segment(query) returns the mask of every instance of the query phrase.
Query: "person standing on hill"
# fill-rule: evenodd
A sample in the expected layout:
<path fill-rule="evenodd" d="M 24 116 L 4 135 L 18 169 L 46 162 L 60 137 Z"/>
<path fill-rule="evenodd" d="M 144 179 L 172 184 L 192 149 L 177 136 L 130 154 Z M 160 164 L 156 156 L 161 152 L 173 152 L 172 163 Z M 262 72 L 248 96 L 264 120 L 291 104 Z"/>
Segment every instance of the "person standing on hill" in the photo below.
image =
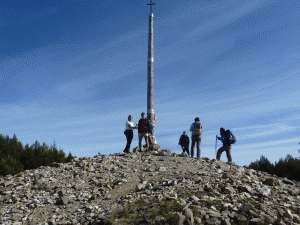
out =
<path fill-rule="evenodd" d="M 142 140 L 144 137 L 145 141 L 145 142 L 148 149 L 147 131 L 148 133 L 148 121 L 146 117 L 145 119 L 145 114 L 143 111 L 141 114 L 141 117 L 138 123 L 138 130 L 139 146 L 139 151 L 142 151 Z"/>
<path fill-rule="evenodd" d="M 128 115 L 128 120 L 126 121 L 124 134 L 125 134 L 127 142 L 126 145 L 125 149 L 123 151 L 124 153 L 128 153 L 130 152 L 130 148 L 133 137 L 133 129 L 136 129 L 135 123 L 132 120 L 132 116 L 130 115 Z"/>
<path fill-rule="evenodd" d="M 220 136 L 217 136 L 217 139 L 221 141 L 223 145 L 222 147 L 218 149 L 216 157 L 217 160 L 220 160 L 221 156 L 221 154 L 225 151 L 227 156 L 228 162 L 228 163 L 232 163 L 231 146 L 233 144 L 236 142 L 236 138 L 235 137 L 230 130 L 225 130 L 224 128 L 220 128 Z"/>
<path fill-rule="evenodd" d="M 183 153 L 185 153 L 186 152 L 189 157 L 189 143 L 190 141 L 188 135 L 187 135 L 185 130 L 181 136 L 180 135 L 179 143 L 178 143 L 182 148 Z"/>
<path fill-rule="evenodd" d="M 148 146 L 147 150 L 149 151 L 153 149 L 153 145 L 155 144 L 155 138 L 153 134 L 154 129 L 154 125 L 152 119 L 151 121 L 151 116 L 152 115 L 148 114 L 147 119 L 147 135 L 146 133 L 147 138 L 147 142 Z"/>
<path fill-rule="evenodd" d="M 202 129 L 202 125 L 200 121 L 199 117 L 196 117 L 191 125 L 190 129 L 192 136 L 191 155 L 191 157 L 194 157 L 194 147 L 196 143 L 197 151 L 197 158 L 200 158 L 200 147 L 201 139 Z"/>

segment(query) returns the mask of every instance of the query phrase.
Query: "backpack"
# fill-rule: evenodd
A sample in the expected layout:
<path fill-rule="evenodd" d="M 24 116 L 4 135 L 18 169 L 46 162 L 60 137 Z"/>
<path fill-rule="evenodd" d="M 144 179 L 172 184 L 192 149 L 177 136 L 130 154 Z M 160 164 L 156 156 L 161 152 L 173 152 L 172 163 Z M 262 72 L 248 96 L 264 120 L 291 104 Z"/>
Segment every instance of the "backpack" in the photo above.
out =
<path fill-rule="evenodd" d="M 194 123 L 193 125 L 193 129 L 192 134 L 195 135 L 200 136 L 201 134 L 202 128 L 201 123 Z"/>
<path fill-rule="evenodd" d="M 233 132 L 229 131 L 230 132 L 230 136 L 229 140 L 230 144 L 235 144 L 236 142 L 236 137 L 231 133 Z"/>

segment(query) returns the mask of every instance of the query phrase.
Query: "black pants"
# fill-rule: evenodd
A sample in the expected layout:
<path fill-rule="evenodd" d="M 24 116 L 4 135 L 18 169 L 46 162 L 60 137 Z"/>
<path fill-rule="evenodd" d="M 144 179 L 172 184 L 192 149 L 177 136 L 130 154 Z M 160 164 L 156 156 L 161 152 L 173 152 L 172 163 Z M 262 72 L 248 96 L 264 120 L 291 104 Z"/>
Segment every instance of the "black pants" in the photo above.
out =
<path fill-rule="evenodd" d="M 186 152 L 189 156 L 189 146 L 187 145 L 181 145 L 183 153 Z"/>
<path fill-rule="evenodd" d="M 192 138 L 191 153 L 191 157 L 194 157 L 194 147 L 196 143 L 197 151 L 197 158 L 200 158 L 200 146 L 201 140 L 200 136 L 196 135 L 193 135 Z"/>
<path fill-rule="evenodd" d="M 133 130 L 126 130 L 124 133 L 126 137 L 127 141 L 126 147 L 125 148 L 123 152 L 128 153 L 130 152 L 130 147 L 133 137 Z"/>
<path fill-rule="evenodd" d="M 222 147 L 218 149 L 216 159 L 219 160 L 220 160 L 221 156 L 221 154 L 225 151 L 227 156 L 228 162 L 232 162 L 231 150 L 231 146 L 225 145 L 225 146 L 223 145 Z"/>

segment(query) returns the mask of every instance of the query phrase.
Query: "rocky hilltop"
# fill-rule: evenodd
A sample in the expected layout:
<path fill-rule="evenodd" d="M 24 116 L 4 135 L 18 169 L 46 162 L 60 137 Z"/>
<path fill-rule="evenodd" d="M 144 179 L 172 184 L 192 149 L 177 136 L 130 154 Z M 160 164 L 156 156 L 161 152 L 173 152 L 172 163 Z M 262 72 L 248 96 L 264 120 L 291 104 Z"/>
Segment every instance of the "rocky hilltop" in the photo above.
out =
<path fill-rule="evenodd" d="M 276 177 L 260 172 L 207 159 L 198 160 L 184 157 L 164 151 L 148 153 L 135 153 L 127 155 L 98 156 L 93 158 L 81 158 L 66 164 L 57 164 L 52 167 L 44 167 L 34 170 L 29 170 L 13 176 L 0 177 L 0 224 L 4 225 L 8 224 L 19 225 L 23 224 L 34 225 L 42 224 L 55 225 L 80 224 L 101 225 L 116 224 L 120 225 L 133 224 L 189 225 L 196 224 L 226 225 L 235 224 L 243 225 L 286 224 L 300 224 L 300 185 L 290 180 Z"/>

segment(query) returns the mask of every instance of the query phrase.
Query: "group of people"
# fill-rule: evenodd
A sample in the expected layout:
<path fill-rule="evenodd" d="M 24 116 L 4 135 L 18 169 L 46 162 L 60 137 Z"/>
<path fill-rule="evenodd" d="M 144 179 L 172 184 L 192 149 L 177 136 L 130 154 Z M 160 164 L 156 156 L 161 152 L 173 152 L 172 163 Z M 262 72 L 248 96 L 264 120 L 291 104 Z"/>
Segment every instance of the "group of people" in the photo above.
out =
<path fill-rule="evenodd" d="M 180 135 L 179 143 L 178 143 L 182 148 L 183 153 L 188 155 L 189 156 L 194 157 L 194 148 L 196 144 L 197 150 L 197 158 L 200 158 L 200 147 L 202 131 L 202 125 L 200 121 L 199 117 L 196 117 L 190 127 L 191 137 L 192 142 L 191 147 L 191 152 L 189 152 L 190 139 L 185 130 L 181 136 Z M 220 136 L 216 136 L 216 145 L 217 147 L 217 142 L 218 140 L 222 142 L 222 147 L 219 148 L 216 153 L 216 160 L 220 160 L 221 156 L 224 151 L 226 152 L 227 158 L 229 163 L 232 163 L 231 149 L 231 145 L 235 143 L 236 142 L 236 138 L 235 137 L 229 129 L 225 130 L 224 128 L 220 128 Z"/>
<path fill-rule="evenodd" d="M 123 151 L 125 153 L 129 153 L 134 134 L 134 129 L 138 129 L 138 150 L 141 151 L 143 150 L 142 141 L 145 140 L 146 149 L 149 149 L 150 146 L 156 143 L 155 138 L 153 134 L 154 125 L 151 119 L 151 114 L 146 117 L 143 111 L 137 125 L 135 124 L 131 115 L 129 115 L 126 122 L 124 134 L 125 134 L 127 142 L 125 147 Z M 182 148 L 183 153 L 191 157 L 194 157 L 194 151 L 195 145 L 197 152 L 196 157 L 200 159 L 200 151 L 201 137 L 203 128 L 199 117 L 196 117 L 190 127 L 191 137 L 191 151 L 189 151 L 190 139 L 185 130 L 179 140 L 179 144 Z M 227 158 L 229 163 L 233 162 L 232 161 L 231 150 L 231 145 L 236 142 L 236 138 L 229 129 L 225 130 L 224 128 L 220 128 L 220 136 L 216 136 L 216 144 L 217 146 L 217 141 L 221 141 L 223 146 L 219 148 L 216 153 L 216 159 L 220 160 L 222 152 L 226 152 Z"/>
<path fill-rule="evenodd" d="M 124 134 L 126 137 L 127 142 L 125 147 L 123 151 L 124 153 L 128 153 L 130 152 L 130 148 L 133 138 L 134 134 L 133 130 L 136 129 L 138 130 L 138 135 L 139 151 L 142 151 L 143 148 L 142 143 L 143 138 L 145 141 L 146 148 L 150 148 L 148 147 L 155 143 L 155 139 L 153 135 L 153 132 L 154 126 L 151 119 L 151 114 L 146 117 L 144 112 L 141 113 L 141 117 L 136 125 L 133 121 L 132 115 L 129 115 L 125 125 L 125 129 Z"/>

